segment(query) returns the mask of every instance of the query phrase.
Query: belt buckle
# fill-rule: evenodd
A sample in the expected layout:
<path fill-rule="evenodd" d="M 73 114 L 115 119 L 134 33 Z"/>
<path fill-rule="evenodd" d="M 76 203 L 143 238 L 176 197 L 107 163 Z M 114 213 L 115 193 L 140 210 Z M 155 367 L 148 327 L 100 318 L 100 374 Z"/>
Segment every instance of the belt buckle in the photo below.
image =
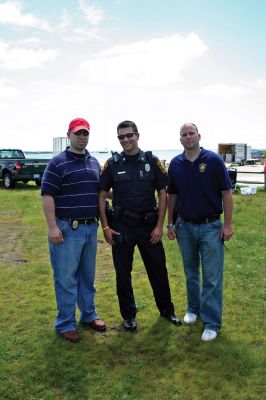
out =
<path fill-rule="evenodd" d="M 72 230 L 76 230 L 77 229 L 79 225 L 79 221 L 75 219 L 71 221 L 71 226 Z"/>

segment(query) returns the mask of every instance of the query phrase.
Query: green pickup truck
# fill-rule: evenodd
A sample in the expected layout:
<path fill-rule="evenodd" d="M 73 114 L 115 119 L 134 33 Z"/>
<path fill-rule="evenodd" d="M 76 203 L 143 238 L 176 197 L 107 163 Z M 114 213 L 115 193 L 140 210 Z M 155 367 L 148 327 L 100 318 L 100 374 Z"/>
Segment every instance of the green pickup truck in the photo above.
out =
<path fill-rule="evenodd" d="M 30 159 L 26 158 L 22 150 L 18 149 L 0 149 L 0 177 L 3 181 L 4 186 L 6 189 L 10 189 L 14 188 L 16 182 L 19 181 L 26 183 L 29 181 L 35 181 L 36 185 L 39 186 L 41 185 L 41 180 L 45 169 L 49 160 L 41 159 Z"/>

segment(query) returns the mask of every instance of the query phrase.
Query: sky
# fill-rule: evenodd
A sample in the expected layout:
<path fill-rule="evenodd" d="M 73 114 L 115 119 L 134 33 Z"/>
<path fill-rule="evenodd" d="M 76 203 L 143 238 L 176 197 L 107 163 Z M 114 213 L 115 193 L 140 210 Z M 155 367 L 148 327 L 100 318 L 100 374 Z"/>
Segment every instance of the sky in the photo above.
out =
<path fill-rule="evenodd" d="M 38 1 L 34 0 L 0 1 L 0 148 L 20 148 L 25 151 L 51 151 L 53 146 L 53 138 L 66 136 L 69 122 L 75 117 L 83 117 L 89 121 L 91 129 L 88 149 L 96 151 L 104 149 L 119 150 L 116 129 L 118 123 L 124 120 L 132 120 L 137 124 L 140 134 L 140 147 L 144 150 L 181 149 L 179 138 L 179 127 L 186 122 L 192 122 L 197 125 L 202 138 L 201 143 L 205 148 L 217 149 L 219 143 L 246 143 L 254 148 L 266 148 L 266 22 L 266 0 L 93 0 L 52 0 Z"/>

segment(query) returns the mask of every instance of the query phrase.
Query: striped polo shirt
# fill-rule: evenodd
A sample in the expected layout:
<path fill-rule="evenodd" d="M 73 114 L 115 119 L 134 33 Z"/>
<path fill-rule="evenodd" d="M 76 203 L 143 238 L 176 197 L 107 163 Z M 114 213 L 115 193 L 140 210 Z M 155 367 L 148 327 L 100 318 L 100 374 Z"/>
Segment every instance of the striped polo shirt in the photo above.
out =
<path fill-rule="evenodd" d="M 67 149 L 49 161 L 42 180 L 41 191 L 41 195 L 49 195 L 53 197 L 55 202 L 55 216 L 65 218 L 86 218 L 98 216 L 98 200 L 100 164 L 96 158 L 91 156 L 89 152 L 85 149 L 85 154 L 79 154 L 71 152 Z"/>

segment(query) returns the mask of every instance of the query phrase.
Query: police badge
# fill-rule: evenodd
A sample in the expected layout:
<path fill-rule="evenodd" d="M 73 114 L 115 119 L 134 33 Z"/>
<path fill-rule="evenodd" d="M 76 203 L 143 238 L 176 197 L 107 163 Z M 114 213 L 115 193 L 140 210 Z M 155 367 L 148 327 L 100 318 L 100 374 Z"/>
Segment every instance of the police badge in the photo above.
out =
<path fill-rule="evenodd" d="M 202 173 L 204 173 L 207 165 L 205 163 L 201 163 L 200 165 L 199 163 L 199 171 Z"/>
<path fill-rule="evenodd" d="M 149 172 L 151 168 L 150 169 L 150 164 L 146 163 L 145 166 L 145 171 L 148 172 Z"/>
<path fill-rule="evenodd" d="M 71 226 L 72 230 L 76 230 L 77 229 L 79 224 L 78 220 L 72 220 L 71 222 Z"/>

